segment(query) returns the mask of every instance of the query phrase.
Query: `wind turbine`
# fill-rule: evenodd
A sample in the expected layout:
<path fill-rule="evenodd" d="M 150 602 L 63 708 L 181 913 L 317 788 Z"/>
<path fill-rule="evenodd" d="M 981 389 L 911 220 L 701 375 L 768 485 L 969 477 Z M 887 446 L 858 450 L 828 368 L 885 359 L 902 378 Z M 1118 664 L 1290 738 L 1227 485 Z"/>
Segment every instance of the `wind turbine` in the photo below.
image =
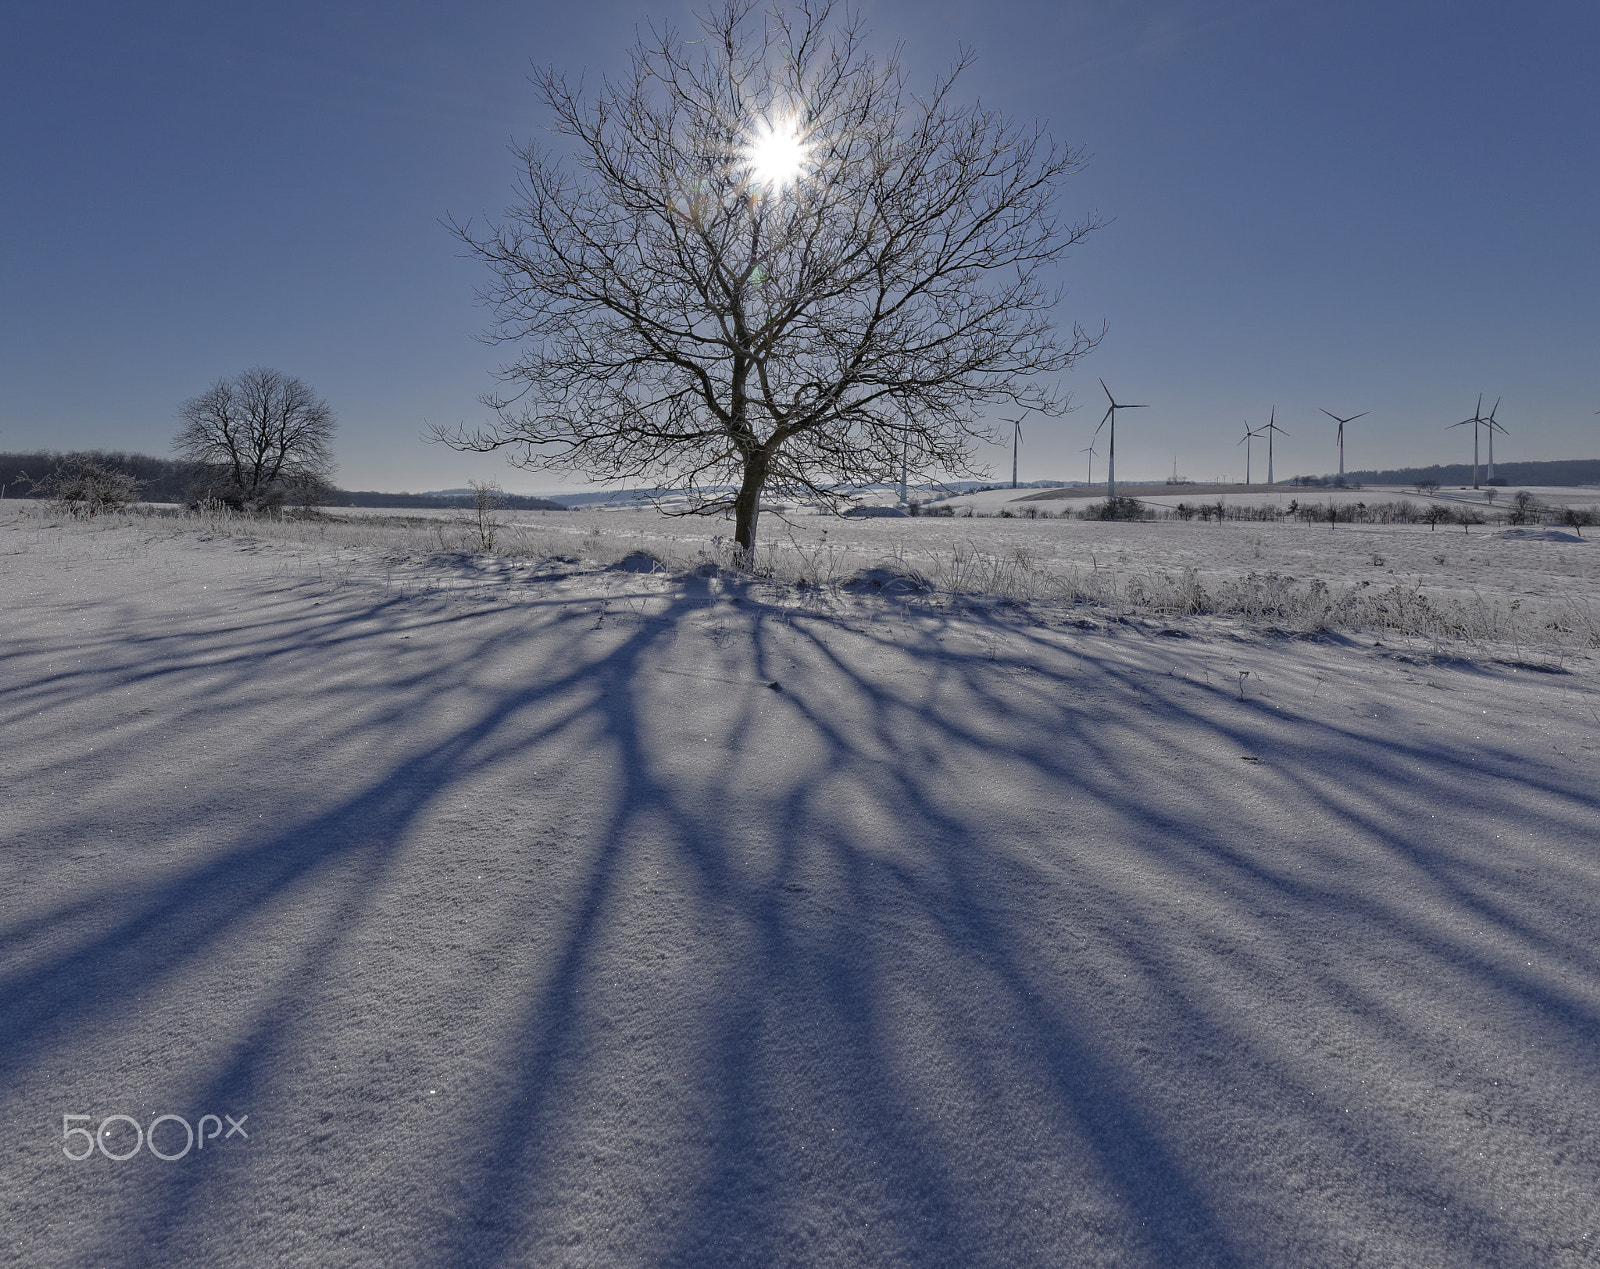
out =
<path fill-rule="evenodd" d="M 1344 425 L 1371 412 L 1365 411 L 1357 415 L 1346 418 L 1341 418 L 1324 409 L 1323 413 L 1334 420 L 1338 424 L 1337 431 L 1337 442 L 1339 450 L 1339 475 L 1342 481 L 1345 474 L 1344 455 Z"/>
<path fill-rule="evenodd" d="M 1250 485 L 1250 460 L 1251 448 L 1249 442 L 1260 435 L 1260 431 L 1250 431 L 1247 419 L 1244 423 L 1245 431 L 1244 435 L 1237 444 L 1245 445 L 1247 452 L 1246 488 Z"/>
<path fill-rule="evenodd" d="M 1473 416 L 1454 424 L 1448 425 L 1447 430 L 1457 426 L 1473 425 L 1474 448 L 1473 471 L 1473 479 L 1472 486 L 1475 490 L 1479 488 L 1479 428 L 1485 421 L 1481 415 L 1482 394 L 1480 393 Z"/>
<path fill-rule="evenodd" d="M 1020 424 L 1029 411 L 1025 410 L 1023 415 L 1013 419 L 1005 419 L 1004 421 L 1011 423 L 1014 429 L 1013 462 L 1013 468 L 1012 489 L 1018 488 L 1018 458 L 1020 443 Z"/>
<path fill-rule="evenodd" d="M 1108 499 L 1115 499 L 1115 477 L 1114 473 L 1115 451 L 1115 432 L 1116 410 L 1127 408 L 1148 408 L 1147 404 L 1127 404 L 1117 403 L 1101 378 L 1102 387 L 1108 397 L 1109 407 L 1094 435 L 1097 436 L 1109 419 L 1111 425 L 1108 458 Z"/>
<path fill-rule="evenodd" d="M 1268 476 L 1268 486 L 1274 484 L 1273 450 L 1273 432 L 1280 432 L 1289 435 L 1285 430 L 1278 427 L 1275 423 L 1275 404 L 1267 425 L 1259 430 L 1268 433 L 1269 445 Z"/>
<path fill-rule="evenodd" d="M 1088 478 L 1086 483 L 1092 486 L 1092 461 L 1097 452 L 1092 444 L 1078 452 L 1085 452 L 1089 454 L 1088 465 Z"/>
<path fill-rule="evenodd" d="M 1497 398 L 1495 405 L 1490 414 L 1485 421 L 1488 431 L 1488 458 L 1486 479 L 1492 482 L 1495 477 L 1494 466 L 1494 437 L 1496 430 L 1506 435 L 1509 431 L 1496 420 L 1495 416 L 1501 399 Z"/>

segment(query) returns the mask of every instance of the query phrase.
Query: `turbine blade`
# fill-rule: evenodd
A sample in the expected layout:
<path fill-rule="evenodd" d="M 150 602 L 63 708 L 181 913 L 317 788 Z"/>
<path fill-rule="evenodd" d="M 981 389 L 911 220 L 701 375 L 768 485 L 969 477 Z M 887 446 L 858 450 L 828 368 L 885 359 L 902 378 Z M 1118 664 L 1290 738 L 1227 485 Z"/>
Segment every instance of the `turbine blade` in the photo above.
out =
<path fill-rule="evenodd" d="M 1371 411 L 1364 411 L 1356 415 L 1342 421 L 1347 423 L 1361 417 L 1365 417 Z"/>
<path fill-rule="evenodd" d="M 1110 393 L 1108 388 L 1105 384 L 1103 378 L 1098 381 L 1100 381 L 1103 389 L 1109 401 L 1114 403 L 1114 399 Z"/>

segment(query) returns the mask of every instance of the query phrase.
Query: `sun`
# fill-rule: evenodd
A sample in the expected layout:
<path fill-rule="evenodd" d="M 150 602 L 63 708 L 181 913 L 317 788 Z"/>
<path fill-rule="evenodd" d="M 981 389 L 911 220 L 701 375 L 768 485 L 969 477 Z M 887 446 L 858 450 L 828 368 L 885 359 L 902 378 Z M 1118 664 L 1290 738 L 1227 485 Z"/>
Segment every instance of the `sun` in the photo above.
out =
<path fill-rule="evenodd" d="M 775 122 L 763 120 L 755 126 L 742 149 L 744 159 L 748 165 L 754 183 L 780 191 L 797 181 L 809 160 L 811 148 L 803 138 L 795 121 L 789 118 L 780 118 Z"/>

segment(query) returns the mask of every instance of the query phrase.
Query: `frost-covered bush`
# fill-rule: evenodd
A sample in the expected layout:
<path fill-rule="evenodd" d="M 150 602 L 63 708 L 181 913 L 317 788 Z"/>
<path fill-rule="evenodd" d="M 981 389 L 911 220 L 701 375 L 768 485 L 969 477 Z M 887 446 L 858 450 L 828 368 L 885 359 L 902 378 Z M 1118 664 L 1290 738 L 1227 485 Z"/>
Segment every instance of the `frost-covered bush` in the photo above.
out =
<path fill-rule="evenodd" d="M 91 516 L 122 510 L 137 500 L 140 482 L 129 473 L 98 462 L 85 455 L 75 454 L 64 457 L 46 477 L 32 483 L 33 496 L 48 499 L 57 510 L 73 516 Z"/>

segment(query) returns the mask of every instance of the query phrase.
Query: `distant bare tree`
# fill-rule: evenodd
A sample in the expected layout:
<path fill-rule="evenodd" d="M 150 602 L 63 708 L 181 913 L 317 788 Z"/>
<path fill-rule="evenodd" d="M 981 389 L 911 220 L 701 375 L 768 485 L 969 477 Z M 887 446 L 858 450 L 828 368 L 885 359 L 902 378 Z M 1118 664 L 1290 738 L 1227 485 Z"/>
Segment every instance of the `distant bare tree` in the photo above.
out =
<path fill-rule="evenodd" d="M 273 510 L 289 499 L 310 500 L 330 481 L 333 468 L 331 441 L 337 423 L 331 409 L 303 381 L 262 366 L 216 382 L 203 394 L 183 402 L 178 411 L 184 424 L 173 441 L 173 450 L 202 469 L 205 477 L 196 495 L 246 510 Z"/>
<path fill-rule="evenodd" d="M 1583 508 L 1562 507 L 1558 513 L 1559 522 L 1573 529 L 1580 538 L 1582 527 L 1594 525 L 1597 521 L 1596 513 L 1592 510 Z"/>
<path fill-rule="evenodd" d="M 501 226 L 451 225 L 462 243 L 496 274 L 484 297 L 497 317 L 490 338 L 520 346 L 501 374 L 506 390 L 484 398 L 497 417 L 480 430 L 434 428 L 435 439 L 478 452 L 514 446 L 516 464 L 691 491 L 684 514 L 734 513 L 737 546 L 754 547 L 763 492 L 840 509 L 842 488 L 940 474 L 977 474 L 974 444 L 998 440 L 986 411 L 1001 402 L 1059 414 L 1068 399 L 1042 377 L 1068 367 L 1097 341 L 1076 324 L 1066 340 L 1055 333 L 1051 268 L 1097 225 L 1093 218 L 1064 226 L 1053 212 L 1058 188 L 1084 161 L 1036 126 L 1019 126 L 989 108 L 958 104 L 953 84 L 972 59 L 966 52 L 922 95 L 910 90 L 896 61 L 875 62 L 854 19 L 832 26 L 830 0 L 761 12 L 750 0 L 734 0 L 701 19 L 699 38 L 684 41 L 668 28 L 635 41 L 629 75 L 591 95 L 551 68 L 535 80 L 571 161 L 531 143 L 520 150 L 519 203 Z"/>

